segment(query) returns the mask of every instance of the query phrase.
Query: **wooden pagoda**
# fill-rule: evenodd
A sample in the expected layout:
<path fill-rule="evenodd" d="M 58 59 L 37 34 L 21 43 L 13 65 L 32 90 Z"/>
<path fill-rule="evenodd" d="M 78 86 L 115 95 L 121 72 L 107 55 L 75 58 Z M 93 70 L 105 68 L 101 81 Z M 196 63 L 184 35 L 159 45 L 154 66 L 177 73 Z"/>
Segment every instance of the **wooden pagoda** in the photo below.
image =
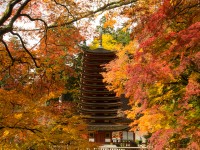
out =
<path fill-rule="evenodd" d="M 93 141 L 91 142 L 106 143 L 111 142 L 111 136 L 113 131 L 120 131 L 129 127 L 120 123 L 122 117 L 119 112 L 122 110 L 122 103 L 120 98 L 115 97 L 115 93 L 108 91 L 105 84 L 102 80 L 103 78 L 101 74 L 104 70 L 102 65 L 109 62 L 115 58 L 115 53 L 111 51 L 102 48 L 98 48 L 94 50 L 85 50 L 83 55 L 82 66 L 81 89 L 81 94 L 80 98 L 81 102 L 81 111 L 83 115 L 85 115 L 89 125 L 89 130 L 93 132 L 91 132 L 90 137 Z"/>

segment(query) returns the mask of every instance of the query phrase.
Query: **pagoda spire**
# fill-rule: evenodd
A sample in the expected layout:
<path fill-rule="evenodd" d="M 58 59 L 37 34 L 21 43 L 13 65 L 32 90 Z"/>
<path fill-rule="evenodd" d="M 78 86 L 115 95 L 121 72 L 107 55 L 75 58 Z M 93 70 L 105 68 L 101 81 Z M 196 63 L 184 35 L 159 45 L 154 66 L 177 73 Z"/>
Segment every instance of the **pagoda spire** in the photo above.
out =
<path fill-rule="evenodd" d="M 99 30 L 100 34 L 99 45 L 99 48 L 103 48 L 102 43 L 103 42 L 102 35 L 102 29 L 101 25 Z"/>
<path fill-rule="evenodd" d="M 102 37 L 103 33 L 103 24 L 104 24 L 106 20 L 105 16 L 103 16 L 100 20 L 99 35 L 100 33 L 99 42 L 99 48 L 103 48 L 103 35 Z"/>

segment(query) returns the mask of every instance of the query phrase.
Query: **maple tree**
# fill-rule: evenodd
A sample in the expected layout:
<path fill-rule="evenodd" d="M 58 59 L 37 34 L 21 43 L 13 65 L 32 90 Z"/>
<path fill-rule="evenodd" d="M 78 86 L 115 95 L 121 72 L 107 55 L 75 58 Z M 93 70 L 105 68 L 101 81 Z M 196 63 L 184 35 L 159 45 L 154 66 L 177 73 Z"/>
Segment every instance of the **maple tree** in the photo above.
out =
<path fill-rule="evenodd" d="M 0 29 L 1 42 L 4 46 L 9 56 L 11 61 L 11 66 L 14 62 L 21 61 L 13 57 L 11 52 L 5 39 L 5 35 L 11 34 L 12 35 L 18 37 L 24 50 L 27 54 L 32 60 L 37 67 L 39 67 L 37 63 L 37 59 L 31 52 L 32 50 L 28 48 L 26 42 L 36 36 L 40 39 L 45 39 L 48 35 L 48 30 L 56 28 L 61 29 L 58 27 L 65 27 L 74 23 L 83 18 L 89 17 L 103 11 L 115 8 L 133 3 L 136 0 L 119 1 L 107 2 L 101 1 L 103 2 L 97 2 L 87 3 L 79 1 L 75 1 L 49 0 L 41 0 L 37 1 L 33 0 L 24 0 L 26 1 L 18 0 L 10 1 L 1 1 L 0 3 L 2 7 L 1 9 L 4 11 L 1 16 L 0 23 L 1 28 Z M 33 27 L 31 27 L 30 22 L 34 23 Z M 94 8 L 92 6 L 95 4 L 98 6 Z M 37 11 L 33 10 L 37 9 Z M 30 38 L 27 37 L 30 36 Z"/>
<path fill-rule="evenodd" d="M 123 14 L 131 16 L 135 13 L 138 18 L 131 18 L 128 23 L 130 24 L 132 20 L 137 21 L 138 25 L 132 29 L 132 40 L 127 46 L 117 53 L 118 58 L 106 66 L 108 73 L 103 73 L 105 82 L 109 83 L 108 89 L 115 91 L 119 97 L 123 93 L 129 98 L 132 109 L 126 113 L 133 121 L 130 125 L 133 130 L 139 130 L 142 132 L 149 132 L 152 134 L 149 140 L 154 149 L 165 149 L 163 148 L 177 149 L 185 147 L 193 149 L 199 149 L 200 145 L 199 137 L 200 129 L 199 121 L 200 107 L 199 99 L 200 93 L 200 70 L 199 65 L 200 55 L 199 48 L 200 34 L 199 1 L 195 0 L 188 1 L 174 0 L 176 1 L 165 0 L 161 3 L 158 1 L 154 1 L 149 9 L 144 5 L 128 9 Z M 133 12 L 136 9 L 140 9 L 140 12 Z M 137 4 L 145 3 L 143 0 Z M 152 7 L 156 9 L 151 10 Z"/>
<path fill-rule="evenodd" d="M 58 32 L 56 30 L 48 32 L 52 36 L 41 42 L 40 47 L 33 52 L 41 60 L 39 61 L 40 67 L 36 68 L 34 64 L 31 64 L 32 60 L 28 62 L 23 62 L 28 60 L 25 54 L 20 55 L 21 47 L 17 45 L 20 43 L 15 39 L 11 39 L 9 47 L 11 50 L 21 61 L 15 64 L 8 69 L 1 73 L 1 91 L 0 104 L 1 108 L 0 112 L 1 116 L 0 125 L 1 133 L 1 137 L 0 141 L 1 147 L 9 149 L 21 149 L 34 148 L 39 149 L 50 148 L 58 146 L 70 147 L 74 148 L 77 146 L 81 148 L 90 147 L 87 143 L 87 132 L 86 125 L 81 116 L 72 111 L 76 107 L 71 105 L 71 103 L 61 103 L 56 108 L 52 103 L 50 106 L 46 106 L 46 102 L 52 99 L 55 99 L 66 91 L 65 86 L 68 85 L 68 79 L 76 74 L 72 73 L 75 71 L 71 66 L 73 57 L 73 51 L 76 52 L 78 48 L 74 49 L 77 43 L 81 38 L 77 29 L 72 27 L 61 30 L 63 34 L 59 34 L 60 40 L 57 36 Z M 70 36 L 75 36 L 80 39 L 73 38 L 72 40 L 67 42 L 62 40 L 63 36 L 67 38 L 66 33 Z M 7 61 L 5 51 L 2 51 L 2 61 Z M 4 68 L 9 63 L 5 62 L 5 66 L 1 66 L 3 70 Z M 46 42 L 52 43 L 44 46 L 42 45 Z"/>
<path fill-rule="evenodd" d="M 7 149 L 42 149 L 60 146 L 76 147 L 75 146 L 83 147 L 87 145 L 86 141 L 88 140 L 82 136 L 88 133 L 85 131 L 86 125 L 81 118 L 73 113 L 71 104 L 60 104 L 60 106 L 51 105 L 47 107 L 44 104 L 46 99 L 40 100 L 35 99 L 31 100 L 28 94 L 27 89 L 22 92 L 1 90 L 1 121 L 0 132 L 1 136 L 0 141 L 0 147 Z M 83 138 L 79 139 L 79 137 L 83 137 Z"/>
<path fill-rule="evenodd" d="M 74 79 L 78 78 L 76 63 L 75 61 L 80 51 L 79 43 L 84 39 L 80 34 L 80 30 L 78 27 L 79 21 L 83 18 L 91 17 L 98 13 L 130 4 L 135 2 L 135 0 L 117 1 L 107 2 L 109 1 L 94 1 L 91 3 L 86 3 L 81 1 L 65 0 L 4 0 L 0 2 L 0 57 L 0 109 L 0 146 L 5 149 L 47 149 L 56 148 L 56 146 L 67 146 L 72 149 L 80 148 L 85 149 L 93 146 L 87 142 L 87 128 L 82 117 L 73 111 L 76 108 L 70 103 L 55 103 L 51 103 L 47 107 L 47 102 L 57 99 L 62 93 L 73 93 L 77 98 L 77 88 L 70 85 L 78 83 Z"/>

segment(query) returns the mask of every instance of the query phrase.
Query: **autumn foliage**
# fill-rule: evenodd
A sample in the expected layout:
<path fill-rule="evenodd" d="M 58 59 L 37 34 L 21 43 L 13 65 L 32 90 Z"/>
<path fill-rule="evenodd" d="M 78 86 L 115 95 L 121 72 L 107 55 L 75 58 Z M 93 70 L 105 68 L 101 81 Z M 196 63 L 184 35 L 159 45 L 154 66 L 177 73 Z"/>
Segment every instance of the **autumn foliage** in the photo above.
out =
<path fill-rule="evenodd" d="M 19 60 L 12 65 L 9 57 L 2 45 L 1 58 L 2 63 L 1 67 L 0 111 L 0 147 L 7 149 L 25 149 L 29 148 L 36 149 L 46 149 L 64 147 L 68 146 L 69 148 L 84 147 L 90 147 L 87 144 L 87 132 L 86 125 L 81 116 L 74 111 L 76 106 L 66 102 L 59 103 L 56 100 L 56 104 L 52 103 L 47 105 L 49 101 L 56 99 L 61 95 L 66 92 L 66 87 L 68 84 L 68 79 L 76 75 L 73 65 L 73 55 L 79 53 L 79 48 L 75 45 L 82 40 L 78 30 L 72 26 L 68 28 L 63 28 L 59 30 L 50 30 L 46 33 L 50 36 L 44 40 L 42 40 L 40 45 L 37 50 L 32 50 L 32 55 L 37 57 L 37 64 L 41 67 L 37 68 L 25 51 L 20 47 L 18 39 L 13 39 L 8 45 L 13 57 Z"/>
<path fill-rule="evenodd" d="M 106 66 L 108 73 L 104 73 L 104 81 L 110 84 L 108 88 L 115 91 L 119 97 L 119 95 L 124 94 L 129 98 L 132 109 L 127 112 L 128 117 L 134 121 L 130 125 L 133 130 L 139 130 L 142 132 L 148 132 L 152 134 L 151 138 L 148 140 L 153 147 L 158 150 L 166 148 L 173 149 L 187 147 L 191 149 L 199 149 L 200 147 L 199 143 L 200 131 L 199 127 L 200 101 L 200 71 L 200 53 L 199 49 L 200 33 L 200 21 L 199 15 L 200 11 L 199 7 L 200 3 L 196 0 L 186 1 L 174 0 L 176 1 L 165 0 L 161 3 L 155 3 L 154 7 L 154 11 L 147 11 L 146 7 L 144 7 L 143 15 L 137 14 L 140 18 L 139 27 L 133 28 L 133 40 L 116 55 L 119 57 Z M 131 17 L 131 11 L 126 10 L 127 15 Z M 140 5 L 138 8 L 143 9 Z"/>
<path fill-rule="evenodd" d="M 46 30 L 45 37 L 39 33 L 34 31 L 29 35 L 41 37 L 39 44 L 32 47 L 26 43 L 24 39 L 27 34 L 20 32 L 20 34 L 15 31 L 11 31 L 12 35 L 6 35 L 10 38 L 7 40 L 1 39 L 0 50 L 0 102 L 0 147 L 4 149 L 42 149 L 65 148 L 74 148 L 78 147 L 81 148 L 91 147 L 87 141 L 87 132 L 86 125 L 81 117 L 75 110 L 76 106 L 66 102 L 58 103 L 58 97 L 67 92 L 66 86 L 70 86 L 67 79 L 77 76 L 73 67 L 74 60 L 74 56 L 80 52 L 78 45 L 83 39 L 78 30 L 72 25 L 53 29 Z M 40 2 L 32 5 L 24 10 L 23 13 L 30 12 L 33 7 L 40 8 L 36 5 L 43 4 Z M 55 104 L 51 103 L 47 105 L 49 101 L 52 101 L 53 99 L 57 99 Z M 41 16 L 41 14 L 37 10 L 34 15 Z M 35 26 L 40 27 L 41 24 L 37 22 Z M 22 16 L 22 23 L 24 18 Z"/>
<path fill-rule="evenodd" d="M 58 103 L 58 98 L 61 94 L 70 92 L 78 96 L 77 86 L 71 84 L 74 79 L 78 79 L 79 75 L 75 63 L 80 51 L 80 43 L 84 40 L 83 33 L 87 28 L 87 21 L 94 19 L 100 12 L 113 10 L 105 15 L 107 20 L 103 25 L 104 30 L 103 37 L 103 46 L 109 49 L 116 50 L 118 58 L 106 66 L 108 72 L 103 74 L 110 90 L 114 90 L 118 96 L 124 94 L 129 98 L 132 109 L 127 112 L 127 116 L 132 119 L 131 128 L 143 132 L 149 132 L 150 137 L 149 141 L 154 150 L 160 150 L 165 148 L 178 149 L 186 147 L 192 149 L 200 149 L 200 127 L 199 123 L 200 113 L 200 54 L 199 49 L 200 33 L 199 0 L 126 0 L 106 1 L 56 0 L 0 0 L 0 7 L 0 148 L 5 149 L 53 149 L 67 147 L 71 149 L 85 149 L 92 146 L 87 139 L 87 126 L 81 116 L 75 111 L 76 105 L 68 102 Z M 128 18 L 122 29 L 115 32 L 111 30 L 118 21 L 119 15 Z M 95 39 L 91 48 L 98 47 L 99 39 Z M 89 16 L 84 27 L 80 20 Z M 80 33 L 80 25 L 82 30 L 82 35 Z"/>

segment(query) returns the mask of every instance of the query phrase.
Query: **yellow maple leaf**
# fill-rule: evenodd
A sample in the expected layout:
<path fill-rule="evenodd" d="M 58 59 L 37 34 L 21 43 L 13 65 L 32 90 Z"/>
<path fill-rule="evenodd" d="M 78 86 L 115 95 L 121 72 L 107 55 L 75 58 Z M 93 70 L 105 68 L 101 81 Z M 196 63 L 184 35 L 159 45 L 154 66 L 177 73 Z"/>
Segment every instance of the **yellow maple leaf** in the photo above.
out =
<path fill-rule="evenodd" d="M 17 119 L 20 119 L 22 117 L 22 113 L 18 113 L 20 114 L 16 114 L 13 116 Z"/>
<path fill-rule="evenodd" d="M 6 137 L 9 133 L 8 129 L 7 131 L 6 129 L 3 134 L 3 137 Z"/>

